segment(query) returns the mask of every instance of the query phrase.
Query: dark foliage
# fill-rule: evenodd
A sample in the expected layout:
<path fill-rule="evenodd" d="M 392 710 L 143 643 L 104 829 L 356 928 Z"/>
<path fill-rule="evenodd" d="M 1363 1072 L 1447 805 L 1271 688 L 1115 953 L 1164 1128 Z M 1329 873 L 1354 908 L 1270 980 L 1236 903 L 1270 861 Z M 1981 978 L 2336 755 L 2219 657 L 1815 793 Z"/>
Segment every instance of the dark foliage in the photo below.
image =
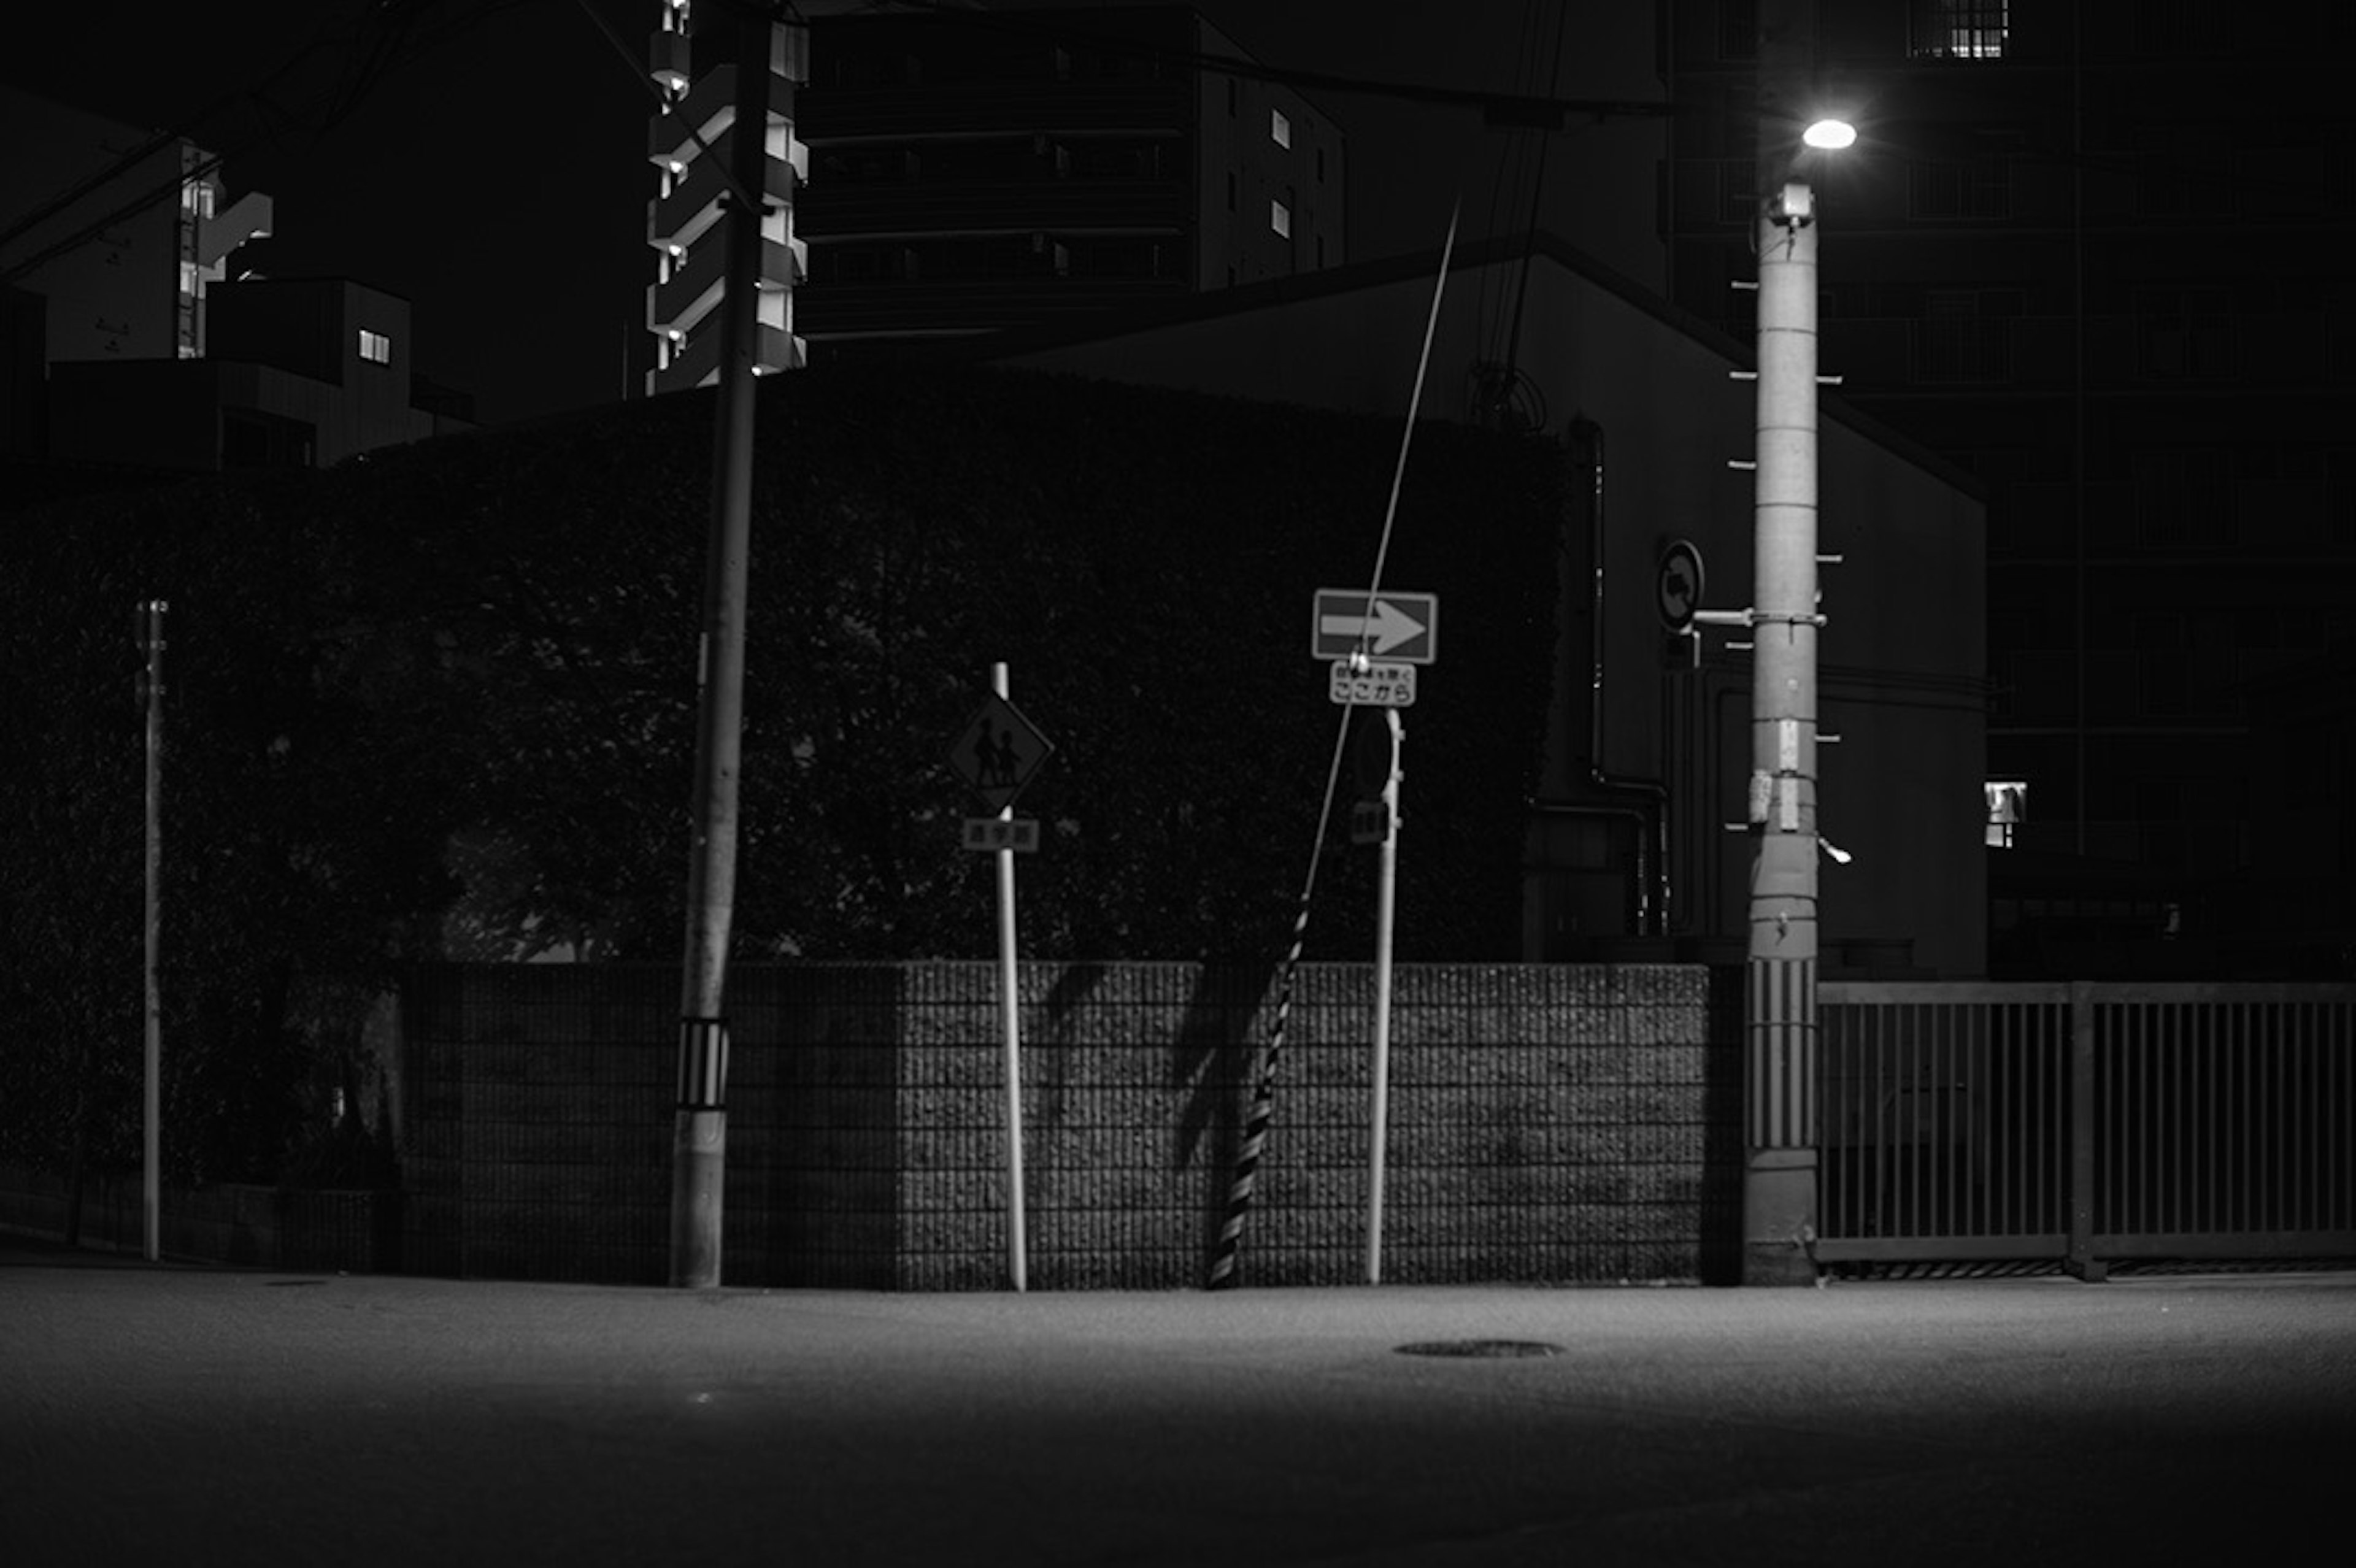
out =
<path fill-rule="evenodd" d="M 133 606 L 150 595 L 169 600 L 165 900 L 170 1159 L 177 1178 L 273 1174 L 300 1136 L 313 1048 L 287 1026 L 289 989 L 318 975 L 366 980 L 414 955 L 516 957 L 562 944 L 596 957 L 665 959 L 680 947 L 712 439 L 710 397 L 688 395 L 369 455 L 327 474 L 232 478 L 60 503 L 17 517 L 5 539 L 0 670 L 0 1157 L 60 1163 L 79 1126 L 99 1164 L 135 1160 L 140 983 L 141 752 Z M 966 370 L 909 376 L 812 371 L 764 387 L 755 526 L 736 949 L 745 958 L 985 956 L 994 944 L 989 859 L 958 848 L 958 820 L 980 810 L 948 765 L 948 750 L 1004 659 L 1015 701 L 1057 747 L 1020 806 L 1044 823 L 1044 851 L 1021 861 L 1023 947 L 1038 957 L 1276 959 L 1289 933 L 1340 719 L 1306 644 L 1311 592 L 1368 580 L 1397 452 L 1397 423 L 1013 372 Z M 1435 424 L 1418 431 L 1385 582 L 1440 593 L 1440 657 L 1411 711 L 1397 949 L 1402 958 L 1509 958 L 1516 942 L 1523 798 L 1536 773 L 1547 691 L 1562 470 L 1552 446 Z M 1372 854 L 1346 846 L 1347 768 L 1312 927 L 1312 955 L 1361 956 L 1371 944 Z"/>

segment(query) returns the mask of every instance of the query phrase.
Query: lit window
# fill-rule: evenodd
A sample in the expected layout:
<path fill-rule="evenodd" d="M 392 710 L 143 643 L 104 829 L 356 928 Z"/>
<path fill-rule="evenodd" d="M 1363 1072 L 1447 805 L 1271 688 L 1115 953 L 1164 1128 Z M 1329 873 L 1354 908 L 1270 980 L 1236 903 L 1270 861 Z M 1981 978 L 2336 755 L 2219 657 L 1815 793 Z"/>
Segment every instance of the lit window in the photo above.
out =
<path fill-rule="evenodd" d="M 359 330 L 359 351 L 361 358 L 371 363 L 389 366 L 391 357 L 391 341 L 388 335 L 363 328 Z"/>
<path fill-rule="evenodd" d="M 1916 59 L 1997 59 L 2005 58 L 2008 33 L 2008 0 L 1912 0 L 1912 53 Z"/>
<path fill-rule="evenodd" d="M 1287 239 L 1290 238 L 1291 216 L 1290 208 L 1281 201 L 1272 199 L 1270 203 L 1270 227 L 1277 235 Z"/>
<path fill-rule="evenodd" d="M 1291 144 L 1291 128 L 1290 120 L 1281 111 L 1272 109 L 1270 112 L 1270 135 L 1273 142 L 1280 146 L 1289 149 Z"/>
<path fill-rule="evenodd" d="M 1986 844 L 1991 848 L 2011 848 L 2016 847 L 2016 836 L 2019 826 L 2026 819 L 2026 806 L 2029 786 L 2027 781 L 1989 781 L 1984 784 L 1987 810 Z"/>

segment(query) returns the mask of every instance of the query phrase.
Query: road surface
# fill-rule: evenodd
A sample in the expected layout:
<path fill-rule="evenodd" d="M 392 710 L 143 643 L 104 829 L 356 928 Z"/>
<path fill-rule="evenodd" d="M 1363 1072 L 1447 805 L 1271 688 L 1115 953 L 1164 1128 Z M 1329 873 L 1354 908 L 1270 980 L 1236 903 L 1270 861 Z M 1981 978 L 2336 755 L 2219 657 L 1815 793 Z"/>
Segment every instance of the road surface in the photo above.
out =
<path fill-rule="evenodd" d="M 2265 1561 L 2324 1531 L 2345 1545 L 2356 1474 L 2356 1275 L 1837 1284 L 1824 1290 L 1416 1288 L 1012 1296 L 652 1290 L 123 1264 L 0 1240 L 0 1560 L 14 1568 L 115 1563 L 1354 1564 L 1874 1564 Z M 1411 1356 L 1404 1344 L 1526 1341 L 1558 1354 Z"/>

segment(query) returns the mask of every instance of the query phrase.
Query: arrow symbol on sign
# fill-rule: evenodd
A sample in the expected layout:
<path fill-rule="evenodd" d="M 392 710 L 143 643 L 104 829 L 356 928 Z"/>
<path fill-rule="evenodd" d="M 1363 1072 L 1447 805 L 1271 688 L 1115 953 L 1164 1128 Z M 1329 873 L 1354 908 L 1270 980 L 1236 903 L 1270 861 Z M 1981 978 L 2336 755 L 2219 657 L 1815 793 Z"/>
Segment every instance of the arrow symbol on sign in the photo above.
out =
<path fill-rule="evenodd" d="M 1371 637 L 1373 653 L 1386 654 L 1424 634 L 1426 626 L 1388 601 L 1376 599 L 1373 614 L 1321 615 L 1320 634 L 1328 636 L 1339 636 L 1363 640 Z"/>

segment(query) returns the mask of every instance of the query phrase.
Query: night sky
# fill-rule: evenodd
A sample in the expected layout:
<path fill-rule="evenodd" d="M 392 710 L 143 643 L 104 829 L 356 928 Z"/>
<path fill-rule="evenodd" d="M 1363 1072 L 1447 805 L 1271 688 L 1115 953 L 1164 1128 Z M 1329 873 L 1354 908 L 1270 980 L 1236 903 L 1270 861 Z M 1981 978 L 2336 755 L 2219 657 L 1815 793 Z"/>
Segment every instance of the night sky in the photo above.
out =
<path fill-rule="evenodd" d="M 415 308 L 416 368 L 474 397 L 484 422 L 505 422 L 611 401 L 637 388 L 647 365 L 642 296 L 653 271 L 642 228 L 652 179 L 643 155 L 648 90 L 577 0 L 242 0 L 228 5 L 42 5 L 11 16 L 5 75 L 15 85 L 140 126 L 178 130 L 220 154 L 230 195 L 258 188 L 274 197 L 277 233 L 241 253 L 240 263 L 274 277 L 342 274 L 408 297 Z M 1198 11 L 1269 64 L 1379 81 L 1569 98 L 1659 99 L 1650 6 L 1613 3 L 1573 5 L 1553 80 L 1554 7 L 1516 0 L 1457 0 L 1443 8 L 1394 0 L 1198 0 Z M 1350 135 L 1350 252 L 1356 261 L 1436 249 L 1461 193 L 1462 242 L 1525 226 L 1536 139 L 1485 128 L 1477 111 L 1321 91 L 1311 94 Z M 1558 137 L 1547 157 L 1543 223 L 1622 270 L 1658 283 L 1651 193 L 1660 123 L 1623 120 Z M 655 0 L 586 0 L 637 58 L 659 14 Z M 384 69 L 375 44 L 398 39 Z"/>

